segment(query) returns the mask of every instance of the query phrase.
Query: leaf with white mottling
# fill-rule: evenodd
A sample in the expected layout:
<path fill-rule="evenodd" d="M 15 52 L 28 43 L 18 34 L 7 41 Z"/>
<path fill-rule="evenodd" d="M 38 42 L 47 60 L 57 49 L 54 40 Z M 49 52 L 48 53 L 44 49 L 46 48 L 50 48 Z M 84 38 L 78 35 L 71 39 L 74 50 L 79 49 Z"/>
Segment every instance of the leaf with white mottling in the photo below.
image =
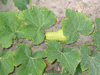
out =
<path fill-rule="evenodd" d="M 56 59 L 58 59 L 58 63 L 59 61 L 62 65 L 62 66 L 67 68 L 67 72 L 68 71 L 72 74 L 74 74 L 77 66 L 79 64 L 80 60 L 80 50 L 75 48 L 70 48 L 66 47 L 62 52 L 62 47 L 60 43 L 55 41 L 49 41 L 51 42 L 47 42 L 47 44 L 48 46 L 46 50 L 47 54 L 47 58 L 50 63 L 51 63 Z"/>
<path fill-rule="evenodd" d="M 81 67 L 83 71 L 89 69 L 89 75 L 100 75 L 100 52 L 97 53 L 91 56 L 91 52 L 89 48 L 83 45 L 84 46 L 79 47 L 81 48 Z"/>
<path fill-rule="evenodd" d="M 7 75 L 12 72 L 13 72 L 14 68 L 14 59 L 13 61 L 14 57 L 13 59 L 14 52 L 10 51 L 5 51 L 7 52 L 0 53 L 0 75 Z"/>
<path fill-rule="evenodd" d="M 38 44 L 43 42 L 44 38 L 44 28 L 47 28 L 55 23 L 56 18 L 55 14 L 51 11 L 48 10 L 44 7 L 37 7 L 33 6 L 33 10 L 28 9 L 23 11 L 19 14 L 19 18 L 23 19 L 27 24 L 28 22 L 28 25 L 24 25 L 22 30 L 26 36 L 26 39 L 31 40 L 29 39 L 33 40 L 33 44 Z"/>
<path fill-rule="evenodd" d="M 19 49 L 15 52 L 15 55 L 14 64 L 17 66 L 21 64 L 22 64 L 19 68 L 16 75 L 42 75 L 43 72 L 46 65 L 43 59 L 41 58 L 46 57 L 46 53 L 43 51 L 38 51 L 33 54 L 31 54 L 31 51 L 27 45 L 23 44 L 19 44 L 17 45 Z"/>
<path fill-rule="evenodd" d="M 21 32 L 22 19 L 21 21 L 18 17 L 17 18 L 18 12 L 0 12 L 0 45 L 3 45 L 1 46 L 6 48 L 10 47 L 12 44 L 12 40 L 16 38 L 16 37 L 23 38 L 24 38 L 24 35 L 22 31 Z"/>
<path fill-rule="evenodd" d="M 68 37 L 68 35 L 70 39 L 67 41 L 66 42 L 67 44 L 75 42 L 78 37 L 79 37 L 79 33 L 85 35 L 90 35 L 88 34 L 92 33 L 94 27 L 92 22 L 90 18 L 87 17 L 84 13 L 80 13 L 70 9 L 66 9 L 66 19 L 63 19 L 62 22 L 62 27 L 64 35 Z"/>

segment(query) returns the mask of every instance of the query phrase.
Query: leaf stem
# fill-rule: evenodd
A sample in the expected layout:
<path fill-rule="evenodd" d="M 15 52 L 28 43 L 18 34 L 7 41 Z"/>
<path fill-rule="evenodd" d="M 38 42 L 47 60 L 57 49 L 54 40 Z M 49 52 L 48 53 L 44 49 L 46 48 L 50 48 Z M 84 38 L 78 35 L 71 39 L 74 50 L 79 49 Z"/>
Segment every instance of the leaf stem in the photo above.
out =
<path fill-rule="evenodd" d="M 31 44 L 27 45 L 31 48 L 33 45 L 34 44 Z"/>
<path fill-rule="evenodd" d="M 91 44 L 83 44 L 87 46 L 90 45 L 94 45 L 94 43 L 89 43 Z"/>
<path fill-rule="evenodd" d="M 80 46 L 80 45 L 73 43 L 73 45 Z"/>
<path fill-rule="evenodd" d="M 91 44 L 82 44 L 86 46 L 93 45 L 95 44 L 93 43 L 89 43 Z M 81 46 L 81 45 L 73 43 L 73 45 L 80 46 Z"/>
<path fill-rule="evenodd" d="M 89 70 L 82 72 L 82 74 L 89 72 L 87 71 Z"/>
<path fill-rule="evenodd" d="M 3 47 L 1 52 L 4 53 L 2 52 L 6 49 L 4 48 Z"/>

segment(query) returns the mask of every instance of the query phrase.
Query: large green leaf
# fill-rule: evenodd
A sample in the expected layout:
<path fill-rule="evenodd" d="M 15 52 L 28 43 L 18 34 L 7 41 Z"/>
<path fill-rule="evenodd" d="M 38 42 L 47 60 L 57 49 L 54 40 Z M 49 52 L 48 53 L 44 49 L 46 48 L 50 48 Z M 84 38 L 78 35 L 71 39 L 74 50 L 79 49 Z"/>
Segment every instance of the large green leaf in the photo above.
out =
<path fill-rule="evenodd" d="M 26 5 L 29 4 L 30 0 L 13 0 L 15 6 L 19 8 L 18 9 L 22 11 L 23 10 L 27 9 Z"/>
<path fill-rule="evenodd" d="M 18 13 L 16 12 L 0 12 L 0 45 L 1 45 L 6 48 L 10 47 L 12 43 L 12 39 L 15 39 L 16 37 L 23 38 L 24 36 L 22 31 L 21 30 L 22 19 L 21 21 L 17 16 Z"/>
<path fill-rule="evenodd" d="M 98 30 L 93 33 L 93 37 L 95 41 L 94 40 L 94 44 L 97 46 L 97 50 L 100 50 L 100 18 L 95 17 L 95 20 L 97 27 Z"/>
<path fill-rule="evenodd" d="M 55 41 L 49 41 L 51 42 L 47 42 L 48 47 L 47 47 L 46 51 L 47 53 L 47 58 L 50 63 L 51 63 L 56 59 L 58 59 L 58 62 L 60 62 L 64 68 L 65 66 L 69 72 L 73 74 L 75 73 L 76 68 L 78 65 L 80 61 L 80 51 L 78 49 L 74 48 L 67 48 L 67 47 L 63 50 L 62 51 L 62 47 L 60 43 Z"/>
<path fill-rule="evenodd" d="M 1 0 L 5 6 L 7 4 L 7 0 Z"/>
<path fill-rule="evenodd" d="M 52 11 L 48 11 L 45 7 L 37 7 L 33 6 L 33 10 L 28 9 L 23 11 L 19 14 L 19 18 L 23 19 L 27 24 L 28 22 L 28 25 L 24 25 L 23 28 L 23 32 L 25 33 L 26 37 L 28 40 L 31 39 L 33 40 L 33 44 L 38 44 L 43 42 L 44 38 L 44 32 L 43 28 L 47 28 L 55 23 L 56 17 L 54 13 Z"/>
<path fill-rule="evenodd" d="M 97 53 L 91 56 L 91 52 L 89 48 L 83 45 L 84 46 L 79 47 L 81 48 L 81 67 L 83 71 L 89 69 L 89 75 L 100 75 L 100 52 Z"/>
<path fill-rule="evenodd" d="M 19 44 L 17 45 L 19 49 L 15 52 L 15 57 L 14 62 L 17 67 L 18 65 L 22 64 L 19 68 L 17 72 L 17 75 L 42 75 L 44 69 L 46 65 L 42 58 L 45 57 L 46 57 L 46 53 L 42 51 L 38 51 L 33 54 L 31 54 L 31 51 L 27 45 L 23 44 Z"/>
<path fill-rule="evenodd" d="M 7 52 L 0 53 L 0 75 L 7 75 L 12 72 L 13 72 L 14 68 L 14 63 L 13 58 L 14 52 L 10 51 L 5 51 Z"/>
<path fill-rule="evenodd" d="M 66 19 L 63 19 L 62 22 L 62 26 L 63 32 L 65 36 L 69 36 L 70 37 L 69 41 L 65 42 L 67 43 L 71 43 L 75 42 L 78 37 L 79 33 L 84 35 L 88 35 L 92 32 L 94 27 L 92 21 L 91 22 L 90 18 L 86 17 L 87 16 L 83 13 L 79 13 L 75 11 L 70 9 L 66 9 Z M 75 38 L 72 37 L 76 36 L 75 37 Z"/>

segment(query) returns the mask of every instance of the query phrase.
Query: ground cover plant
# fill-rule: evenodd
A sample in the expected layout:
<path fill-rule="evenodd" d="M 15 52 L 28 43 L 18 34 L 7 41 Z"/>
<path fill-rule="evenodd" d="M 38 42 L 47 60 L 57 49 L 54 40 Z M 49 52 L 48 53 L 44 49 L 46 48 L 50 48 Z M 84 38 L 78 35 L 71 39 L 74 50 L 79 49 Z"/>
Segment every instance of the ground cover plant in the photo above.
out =
<path fill-rule="evenodd" d="M 98 31 L 93 31 L 94 27 L 94 26 L 90 18 L 89 18 L 83 13 L 79 13 L 71 9 L 66 9 L 66 18 L 62 20 L 61 25 L 62 25 L 62 29 L 61 29 L 56 32 L 46 32 L 48 33 L 44 34 L 44 29 L 54 25 L 54 24 L 56 20 L 56 15 L 51 11 L 50 11 L 44 7 L 39 7 L 33 6 L 29 8 L 31 9 L 23 8 L 18 8 L 24 10 L 19 13 L 15 11 L 16 12 L 0 12 L 0 45 L 2 45 L 2 51 L 0 54 L 0 75 L 8 75 L 8 74 L 13 72 L 14 70 L 14 66 L 18 66 L 18 70 L 16 74 L 17 75 L 72 75 L 80 75 L 84 73 L 88 72 L 88 75 L 99 75 L 100 73 L 100 51 L 99 53 L 100 47 L 100 37 L 99 39 L 100 31 L 100 18 L 96 17 L 95 16 L 95 20 L 97 27 Z M 15 51 L 4 51 L 5 48 L 9 48 L 13 44 L 13 40 L 16 39 L 16 41 L 20 38 L 29 40 L 33 40 L 32 44 L 31 45 L 36 45 L 40 44 L 44 41 L 46 40 L 47 41 L 47 47 L 45 51 L 38 51 L 34 53 L 31 52 L 31 50 L 30 45 L 24 45 L 26 44 L 20 43 L 18 43 L 17 46 L 18 49 Z M 87 47 L 87 45 L 88 44 L 80 45 L 74 44 L 77 39 L 78 39 L 79 35 L 80 34 L 84 35 L 88 35 L 90 34 L 93 33 L 93 43 L 89 44 L 88 45 L 93 45 L 97 46 L 97 53 L 93 54 L 91 53 L 90 48 Z M 62 66 L 62 70 L 61 74 L 48 73 L 44 73 L 44 72 L 46 65 L 46 64 L 43 59 L 45 59 L 46 58 L 51 63 L 53 63 L 56 59 Z M 63 48 L 61 44 L 61 43 L 66 42 L 66 44 L 73 44 L 79 46 L 79 50 L 78 48 L 68 48 L 70 47 Z M 8 0 L 4 0 L 6 1 Z"/>

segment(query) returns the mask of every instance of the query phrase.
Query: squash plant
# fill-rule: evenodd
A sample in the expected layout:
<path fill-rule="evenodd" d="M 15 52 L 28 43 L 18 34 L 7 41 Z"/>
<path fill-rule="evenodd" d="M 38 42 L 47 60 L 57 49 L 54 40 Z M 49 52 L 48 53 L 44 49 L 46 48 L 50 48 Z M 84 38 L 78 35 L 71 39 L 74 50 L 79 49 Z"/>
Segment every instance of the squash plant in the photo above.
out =
<path fill-rule="evenodd" d="M 89 18 L 83 13 L 79 13 L 75 11 L 70 9 L 66 9 L 66 18 L 62 20 L 62 24 L 61 22 L 62 27 L 63 28 L 56 32 L 46 32 L 48 33 L 44 34 L 44 29 L 49 27 L 55 23 L 56 19 L 56 18 L 55 14 L 51 11 L 48 10 L 44 7 L 40 7 L 32 6 L 32 9 L 26 9 L 22 11 L 18 14 L 18 12 L 0 12 L 0 46 L 1 44 L 3 48 L 7 48 L 11 47 L 12 43 L 14 39 L 22 38 L 26 38 L 28 40 L 33 40 L 32 44 L 31 45 L 37 45 L 43 42 L 46 34 L 47 47 L 45 51 L 38 51 L 32 54 L 30 47 L 29 48 L 30 45 L 27 45 L 20 43 L 19 42 L 17 46 L 18 50 L 14 51 L 2 51 L 0 54 L 0 75 L 7 75 L 12 72 L 14 71 L 14 66 L 19 66 L 16 75 L 72 75 L 80 75 L 86 72 L 88 72 L 88 75 L 99 75 L 100 73 L 100 51 L 99 53 L 100 47 L 100 37 L 99 39 L 100 31 L 100 18 L 95 17 L 96 24 L 98 29 L 99 30 L 92 32 L 94 27 L 90 18 Z M 66 47 L 64 50 L 61 44 L 61 42 L 66 42 L 66 44 L 74 43 L 78 38 L 79 37 L 79 33 L 84 35 L 88 35 L 92 33 L 93 32 L 94 41 L 95 40 L 92 44 L 97 46 L 98 53 L 91 55 L 91 51 L 90 50 L 86 45 L 77 45 L 81 48 L 72 48 Z M 62 66 L 62 72 L 61 74 L 47 73 L 43 73 L 46 66 L 46 64 L 43 59 L 43 58 L 47 58 L 47 60 L 51 63 L 57 59 L 57 60 Z"/>

